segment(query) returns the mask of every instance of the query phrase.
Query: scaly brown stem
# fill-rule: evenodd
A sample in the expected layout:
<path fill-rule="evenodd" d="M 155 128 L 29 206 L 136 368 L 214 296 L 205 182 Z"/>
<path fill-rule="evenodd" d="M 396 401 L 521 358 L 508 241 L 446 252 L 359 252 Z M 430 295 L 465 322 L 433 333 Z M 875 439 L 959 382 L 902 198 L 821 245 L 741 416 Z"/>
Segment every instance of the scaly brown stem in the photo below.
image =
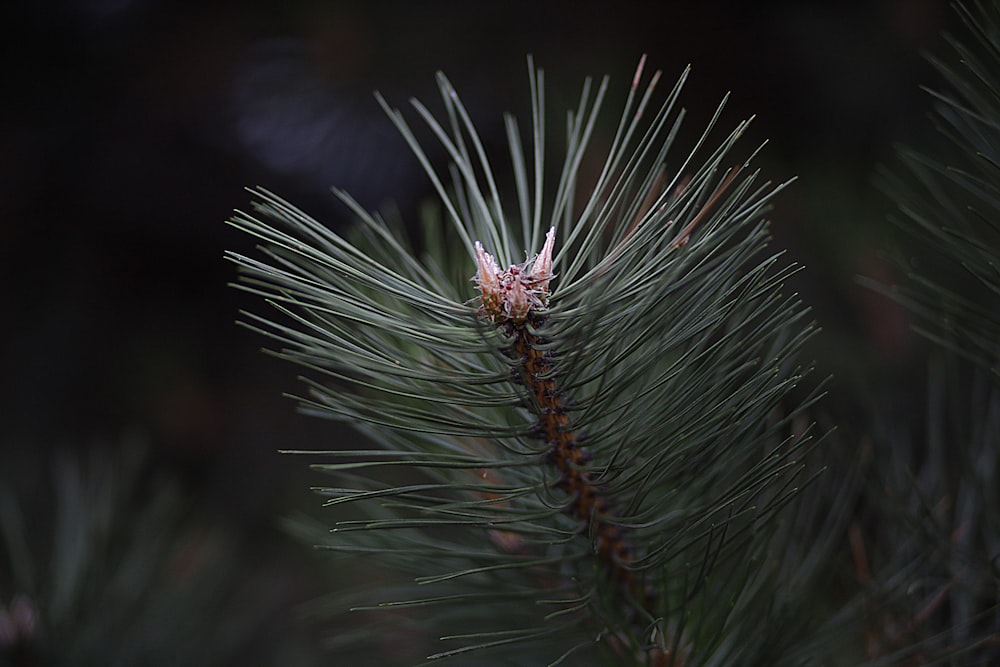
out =
<path fill-rule="evenodd" d="M 553 367 L 551 354 L 539 348 L 545 342 L 525 324 L 512 326 L 514 337 L 514 352 L 522 362 L 524 381 L 532 394 L 539 419 L 537 425 L 539 435 L 549 446 L 548 459 L 560 474 L 559 484 L 572 498 L 566 511 L 577 520 L 592 527 L 596 553 L 609 576 L 617 585 L 621 593 L 640 602 L 644 611 L 655 617 L 655 597 L 645 590 L 643 583 L 630 566 L 634 556 L 625 529 L 614 521 L 614 510 L 605 490 L 588 467 L 591 454 L 583 447 L 581 434 L 573 425 L 568 412 L 568 399 L 560 390 L 552 373 Z M 636 622 L 640 622 L 640 614 L 632 614 Z"/>

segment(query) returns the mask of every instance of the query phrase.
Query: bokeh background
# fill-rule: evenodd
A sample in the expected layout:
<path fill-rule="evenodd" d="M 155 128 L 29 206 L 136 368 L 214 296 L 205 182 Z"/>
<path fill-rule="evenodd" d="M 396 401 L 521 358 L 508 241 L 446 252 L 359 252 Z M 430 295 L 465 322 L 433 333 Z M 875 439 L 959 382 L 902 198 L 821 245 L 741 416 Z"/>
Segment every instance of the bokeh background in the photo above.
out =
<path fill-rule="evenodd" d="M 149 450 L 152 470 L 178 480 L 186 504 L 210 526 L 237 536 L 245 589 L 264 591 L 280 626 L 298 605 L 328 591 L 344 573 L 330 572 L 321 559 L 281 530 L 280 518 L 300 513 L 321 517 L 306 460 L 277 454 L 280 449 L 332 448 L 354 437 L 333 424 L 299 416 L 283 392 L 297 391 L 296 369 L 260 353 L 263 340 L 234 324 L 239 310 L 257 304 L 228 285 L 236 270 L 222 259 L 223 250 L 249 251 L 253 244 L 223 223 L 233 210 L 248 203 L 244 186 L 265 185 L 336 227 L 350 223 L 328 188 L 343 187 L 372 209 L 392 202 L 410 219 L 430 190 L 418 164 L 372 98 L 376 88 L 399 107 L 412 95 L 434 103 L 434 71 L 446 71 L 489 144 L 503 149 L 502 112 L 527 110 L 526 53 L 546 71 L 551 124 L 574 103 L 585 75 L 612 75 L 606 128 L 643 52 L 669 85 L 689 62 L 694 70 L 682 100 L 689 111 L 689 131 L 697 132 L 727 91 L 732 92 L 722 126 L 756 114 L 748 144 L 770 141 L 758 163 L 773 180 L 798 179 L 778 200 L 772 216 L 777 243 L 805 267 L 796 284 L 825 330 L 812 349 L 821 371 L 838 373 L 838 395 L 904 387 L 914 346 L 904 314 L 854 282 L 859 273 L 892 282 L 892 265 L 882 256 L 897 234 L 886 220 L 892 206 L 872 183 L 877 164 L 893 164 L 894 144 L 930 142 L 932 98 L 918 87 L 938 84 L 923 52 L 946 53 L 940 33 L 958 26 L 945 0 L 710 2 L 459 2 L 70 0 L 40 2 L 6 2 L 0 137 L 0 313 L 0 469 L 16 470 L 27 523 L 45 532 L 48 468 L 59 452 L 141 441 Z M 331 629 L 312 628 L 304 645 Z"/>

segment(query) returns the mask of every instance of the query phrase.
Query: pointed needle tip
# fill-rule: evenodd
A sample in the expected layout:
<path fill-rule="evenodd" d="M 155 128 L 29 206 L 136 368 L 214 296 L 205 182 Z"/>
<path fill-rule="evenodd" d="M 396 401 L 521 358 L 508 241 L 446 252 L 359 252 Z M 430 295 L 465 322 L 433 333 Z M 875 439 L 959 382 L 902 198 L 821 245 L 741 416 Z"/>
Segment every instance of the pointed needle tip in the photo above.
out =
<path fill-rule="evenodd" d="M 641 57 L 634 76 L 632 84 L 632 89 L 638 89 L 646 59 L 646 54 L 643 54 Z"/>

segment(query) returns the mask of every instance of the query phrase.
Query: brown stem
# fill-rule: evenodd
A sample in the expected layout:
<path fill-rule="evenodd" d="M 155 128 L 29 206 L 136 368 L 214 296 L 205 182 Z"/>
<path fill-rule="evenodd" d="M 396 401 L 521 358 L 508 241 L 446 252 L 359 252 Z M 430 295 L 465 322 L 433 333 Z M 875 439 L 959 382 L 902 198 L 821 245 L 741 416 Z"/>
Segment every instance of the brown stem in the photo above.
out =
<path fill-rule="evenodd" d="M 545 342 L 522 324 L 514 327 L 514 351 L 522 361 L 525 383 L 532 393 L 539 418 L 537 425 L 539 434 L 549 446 L 549 461 L 560 474 L 559 485 L 573 498 L 566 511 L 576 519 L 591 526 L 594 537 L 597 555 L 610 579 L 616 583 L 622 596 L 640 601 L 643 610 L 655 617 L 655 596 L 645 589 L 641 580 L 629 566 L 633 561 L 633 552 L 625 529 L 613 521 L 613 508 L 604 488 L 595 479 L 588 467 L 591 455 L 582 445 L 581 433 L 573 426 L 568 413 L 567 399 L 559 389 L 553 375 L 552 355 L 539 347 Z M 643 623 L 641 614 L 633 613 L 634 622 Z"/>

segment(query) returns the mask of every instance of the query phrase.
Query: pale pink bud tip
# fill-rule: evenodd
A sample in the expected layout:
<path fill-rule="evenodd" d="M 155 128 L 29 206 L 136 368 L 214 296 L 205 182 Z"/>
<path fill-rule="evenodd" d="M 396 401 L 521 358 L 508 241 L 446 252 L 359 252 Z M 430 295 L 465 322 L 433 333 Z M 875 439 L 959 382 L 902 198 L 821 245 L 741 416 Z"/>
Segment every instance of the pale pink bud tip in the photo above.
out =
<path fill-rule="evenodd" d="M 496 290 L 499 286 L 498 277 L 499 273 L 499 269 L 493 256 L 486 252 L 480 242 L 476 240 L 475 245 L 475 249 L 477 260 L 477 274 L 476 279 L 484 293 L 488 290 Z"/>
<path fill-rule="evenodd" d="M 552 276 L 552 257 L 555 240 L 555 228 L 553 225 L 547 233 L 545 242 L 541 251 L 535 259 L 532 268 L 532 277 L 536 282 L 536 288 L 540 291 L 547 292 L 549 280 Z"/>

